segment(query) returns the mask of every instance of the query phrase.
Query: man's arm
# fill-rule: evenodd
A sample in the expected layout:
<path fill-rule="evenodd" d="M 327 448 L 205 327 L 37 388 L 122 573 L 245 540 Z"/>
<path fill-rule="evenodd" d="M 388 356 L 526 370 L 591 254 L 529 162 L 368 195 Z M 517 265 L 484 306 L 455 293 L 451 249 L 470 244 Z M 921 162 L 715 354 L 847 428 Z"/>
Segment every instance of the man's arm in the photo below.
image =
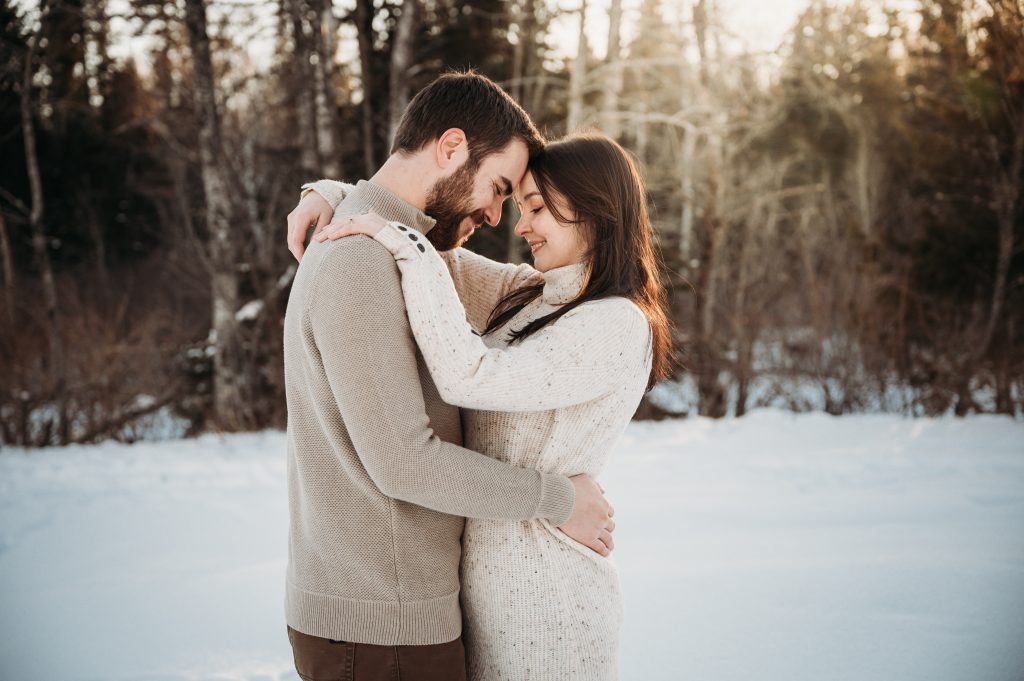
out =
<path fill-rule="evenodd" d="M 316 275 L 307 314 L 314 341 L 352 443 L 368 474 L 386 495 L 443 512 L 470 517 L 515 520 L 545 518 L 557 525 L 566 524 L 573 512 L 575 484 L 563 476 L 516 467 L 438 439 L 430 427 L 419 378 L 414 343 L 408 323 L 398 273 L 391 254 L 371 239 L 358 237 L 331 245 Z"/>

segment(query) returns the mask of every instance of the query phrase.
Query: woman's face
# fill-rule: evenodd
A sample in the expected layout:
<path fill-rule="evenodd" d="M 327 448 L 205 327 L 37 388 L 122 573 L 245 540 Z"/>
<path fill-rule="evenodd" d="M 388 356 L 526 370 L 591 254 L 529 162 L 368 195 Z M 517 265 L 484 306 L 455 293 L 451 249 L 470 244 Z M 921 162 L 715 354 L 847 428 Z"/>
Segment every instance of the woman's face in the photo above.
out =
<path fill-rule="evenodd" d="M 583 262 L 587 249 L 579 226 L 560 222 L 554 216 L 545 204 L 531 172 L 527 172 L 516 190 L 514 197 L 521 215 L 514 232 L 525 239 L 530 247 L 534 260 L 534 267 L 541 272 L 571 264 Z M 564 200 L 559 197 L 554 199 L 557 204 L 557 208 L 564 216 L 573 214 Z"/>

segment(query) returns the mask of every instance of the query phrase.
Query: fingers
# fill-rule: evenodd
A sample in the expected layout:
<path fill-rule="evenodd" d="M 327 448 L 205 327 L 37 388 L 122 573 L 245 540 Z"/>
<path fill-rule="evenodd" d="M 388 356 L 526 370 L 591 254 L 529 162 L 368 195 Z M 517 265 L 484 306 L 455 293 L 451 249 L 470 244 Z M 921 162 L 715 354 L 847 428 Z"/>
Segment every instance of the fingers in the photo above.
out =
<path fill-rule="evenodd" d="M 614 541 L 610 532 L 603 530 L 599 537 L 599 541 L 604 544 L 607 548 L 610 553 L 614 548 Z"/>
<path fill-rule="evenodd" d="M 322 210 L 318 216 L 316 224 L 316 231 L 321 230 L 333 220 L 334 212 L 332 209 Z"/>
<path fill-rule="evenodd" d="M 329 240 L 337 240 L 345 236 L 360 234 L 360 232 L 351 228 L 348 224 L 343 223 L 327 224 L 319 233 L 315 234 L 314 239 L 319 242 L 323 242 Z"/>
<path fill-rule="evenodd" d="M 328 227 L 333 219 L 333 210 L 325 210 L 320 212 L 317 218 L 313 232 L 314 237 Z"/>
<path fill-rule="evenodd" d="M 587 542 L 586 543 L 587 546 L 597 553 L 603 556 L 609 556 L 612 548 L 604 541 L 604 537 L 603 535 Z M 611 541 L 610 535 L 608 535 L 608 541 Z"/>
<path fill-rule="evenodd" d="M 297 261 L 301 261 L 304 251 L 304 243 L 306 230 L 309 226 L 301 227 L 301 220 L 294 210 L 287 217 L 288 232 L 287 239 L 288 250 L 293 254 Z"/>

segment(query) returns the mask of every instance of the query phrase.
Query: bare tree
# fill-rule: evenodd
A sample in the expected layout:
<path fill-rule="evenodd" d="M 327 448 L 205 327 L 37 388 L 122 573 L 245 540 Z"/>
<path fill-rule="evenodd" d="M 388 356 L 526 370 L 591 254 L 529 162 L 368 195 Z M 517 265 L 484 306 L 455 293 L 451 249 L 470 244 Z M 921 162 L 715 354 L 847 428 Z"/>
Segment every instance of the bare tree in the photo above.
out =
<path fill-rule="evenodd" d="M 317 87 L 316 96 L 318 154 L 322 168 L 318 174 L 328 177 L 336 178 L 341 174 L 338 139 L 337 102 L 334 80 L 334 63 L 336 47 L 335 39 L 337 29 L 332 0 L 319 0 L 319 28 L 315 42 Z"/>
<path fill-rule="evenodd" d="M 311 175 L 318 171 L 317 117 L 316 106 L 317 92 L 317 79 L 311 59 L 313 51 L 304 16 L 306 11 L 304 0 L 286 0 L 287 8 L 291 21 L 293 52 L 292 66 L 295 76 L 294 84 L 298 119 L 298 135 L 300 146 L 300 161 L 304 174 Z"/>
<path fill-rule="evenodd" d="M 32 87 L 35 56 L 39 46 L 41 33 L 49 16 L 51 7 L 50 2 L 43 0 L 40 6 L 39 28 L 30 37 L 23 67 L 21 102 L 21 124 L 24 140 L 27 169 L 31 194 L 31 207 L 29 218 L 33 247 L 42 279 L 49 348 L 49 372 L 56 409 L 56 427 L 60 444 L 69 442 L 70 433 L 65 396 L 66 380 L 65 352 L 59 316 L 57 291 L 43 222 L 44 208 L 44 198 L 36 145 L 32 108 Z"/>
<path fill-rule="evenodd" d="M 247 404 L 248 372 L 241 364 L 240 327 L 235 315 L 238 308 L 238 284 L 235 259 L 235 247 L 231 240 L 232 208 L 228 198 L 231 194 L 223 159 L 223 149 L 219 113 L 216 105 L 212 64 L 204 0 L 186 0 L 186 21 L 193 62 L 193 103 L 199 129 L 198 142 L 205 200 L 205 211 L 209 236 L 209 255 L 212 291 L 212 332 L 214 339 L 213 381 L 214 385 L 214 421 L 223 429 L 237 429 L 249 425 L 249 409 Z"/>
<path fill-rule="evenodd" d="M 375 146 L 375 114 L 373 102 L 373 69 L 372 65 L 374 49 L 373 26 L 374 6 L 372 0 L 356 0 L 355 11 L 355 21 L 358 39 L 361 73 L 362 98 L 361 109 L 362 115 L 364 170 L 367 177 L 371 176 L 377 169 Z"/>
<path fill-rule="evenodd" d="M 705 193 L 697 226 L 701 234 L 696 289 L 694 322 L 696 335 L 695 352 L 697 359 L 697 380 L 699 396 L 699 410 L 701 414 L 715 417 L 724 415 L 727 408 L 725 390 L 720 379 L 720 349 L 715 341 L 717 290 L 721 276 L 722 256 L 720 249 L 724 231 L 728 226 L 719 213 L 723 201 L 722 162 L 724 153 L 722 135 L 725 119 L 721 110 L 716 108 L 713 123 L 709 124 L 704 135 Z M 699 55 L 699 78 L 698 99 L 710 108 L 709 91 L 710 56 L 707 49 L 708 34 L 715 28 L 711 25 L 706 0 L 699 0 L 693 11 L 693 23 Z M 684 240 L 689 238 L 688 214 L 684 205 L 683 218 Z M 697 142 L 691 139 L 691 131 L 687 131 L 684 141 L 684 162 L 689 152 L 687 145 Z M 687 177 L 693 170 L 688 168 L 682 182 L 684 191 L 689 188 Z"/>
<path fill-rule="evenodd" d="M 581 0 L 581 5 L 579 11 L 580 20 L 578 49 L 572 65 L 569 80 L 569 91 L 567 117 L 567 132 L 573 132 L 583 123 L 584 108 L 583 96 L 584 92 L 584 83 L 587 76 L 586 68 L 588 48 L 585 30 L 586 22 L 587 0 Z"/>
<path fill-rule="evenodd" d="M 412 64 L 413 54 L 413 45 L 419 12 L 419 0 L 403 0 L 392 40 L 389 89 L 389 121 L 388 136 L 389 144 L 393 142 L 399 122 L 410 99 L 410 91 L 409 70 Z"/>
<path fill-rule="evenodd" d="M 605 65 L 606 74 L 603 92 L 604 98 L 602 106 L 601 129 L 612 138 L 617 138 L 621 135 L 620 124 L 620 117 L 616 115 L 620 107 L 619 98 L 623 85 L 623 67 L 621 61 L 621 32 L 622 4 L 621 0 L 611 0 L 611 5 L 609 9 L 609 27 Z"/>
<path fill-rule="evenodd" d="M 16 280 L 9 238 L 5 220 L 2 212 L 0 212 L 0 264 L 3 284 L 7 322 L 13 328 L 14 322 Z"/>

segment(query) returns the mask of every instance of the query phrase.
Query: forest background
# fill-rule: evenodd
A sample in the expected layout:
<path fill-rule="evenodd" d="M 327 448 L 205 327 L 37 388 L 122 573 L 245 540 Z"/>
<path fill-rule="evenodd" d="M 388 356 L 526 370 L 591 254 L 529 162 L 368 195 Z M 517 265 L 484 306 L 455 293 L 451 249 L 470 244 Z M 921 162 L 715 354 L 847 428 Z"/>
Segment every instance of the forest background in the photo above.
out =
<path fill-rule="evenodd" d="M 0 443 L 34 446 L 284 427 L 282 321 L 295 263 L 285 244 L 285 217 L 297 201 L 300 183 L 322 177 L 352 180 L 371 175 L 384 159 L 398 118 L 412 94 L 446 69 L 471 67 L 497 81 L 525 107 L 549 138 L 583 128 L 603 129 L 636 155 L 643 166 L 666 270 L 679 350 L 677 376 L 645 398 L 637 417 L 737 415 L 764 404 L 832 413 L 887 411 L 916 415 L 991 413 L 1018 415 L 1024 409 L 1024 5 L 1018 0 L 808 1 L 779 40 L 760 46 L 737 32 L 717 1 L 610 0 L 596 12 L 584 1 L 567 8 L 548 0 L 47 0 L 26 4 L 2 0 L 0 21 Z M 510 230 L 517 216 L 511 207 L 497 230 L 480 230 L 468 246 L 498 260 L 522 261 L 530 256 Z"/>

